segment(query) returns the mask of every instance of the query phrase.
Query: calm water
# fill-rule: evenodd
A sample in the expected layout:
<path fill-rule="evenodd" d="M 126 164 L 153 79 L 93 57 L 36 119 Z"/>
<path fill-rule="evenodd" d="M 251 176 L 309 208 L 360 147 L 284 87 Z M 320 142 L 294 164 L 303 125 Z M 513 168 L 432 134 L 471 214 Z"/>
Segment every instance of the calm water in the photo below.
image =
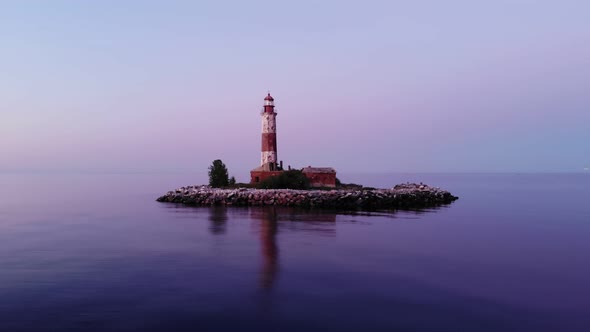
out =
<path fill-rule="evenodd" d="M 413 180 L 447 188 L 461 199 L 448 207 L 420 212 L 400 212 L 393 214 L 339 214 L 268 208 L 190 208 L 154 202 L 155 197 L 178 185 L 192 184 L 188 175 L 9 175 L 0 175 L 0 331 L 187 331 L 210 330 L 327 331 L 590 331 L 590 174 L 566 175 L 418 175 L 406 174 L 342 176 L 343 181 L 382 187 Z"/>

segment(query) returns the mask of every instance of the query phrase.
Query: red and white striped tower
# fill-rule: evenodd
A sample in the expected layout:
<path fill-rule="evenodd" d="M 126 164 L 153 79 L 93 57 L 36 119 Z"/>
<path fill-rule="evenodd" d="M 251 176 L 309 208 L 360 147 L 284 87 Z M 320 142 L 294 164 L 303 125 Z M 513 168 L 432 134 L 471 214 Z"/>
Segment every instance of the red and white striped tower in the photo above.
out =
<path fill-rule="evenodd" d="M 261 166 L 271 162 L 270 167 L 274 169 L 277 165 L 277 151 L 276 128 L 276 116 L 277 114 L 274 110 L 274 99 L 269 93 L 264 99 L 264 108 L 262 114 L 262 138 L 261 161 Z"/>

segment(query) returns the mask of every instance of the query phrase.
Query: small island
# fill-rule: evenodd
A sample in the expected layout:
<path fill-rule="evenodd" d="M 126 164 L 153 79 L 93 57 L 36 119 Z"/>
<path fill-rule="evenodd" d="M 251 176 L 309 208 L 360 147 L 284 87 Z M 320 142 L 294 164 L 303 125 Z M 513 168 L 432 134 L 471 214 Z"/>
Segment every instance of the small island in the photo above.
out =
<path fill-rule="evenodd" d="M 278 160 L 277 146 L 276 115 L 274 99 L 269 92 L 264 99 L 264 105 L 261 113 L 262 119 L 261 165 L 250 172 L 250 182 L 237 184 L 234 177 L 229 178 L 227 168 L 221 160 L 214 160 L 209 169 L 209 185 L 187 186 L 170 191 L 156 200 L 160 202 L 177 203 L 194 206 L 212 206 L 216 205 L 233 206 L 279 206 L 349 210 L 384 210 L 429 208 L 451 203 L 459 198 L 446 191 L 423 184 L 409 183 L 397 185 L 390 189 L 376 189 L 354 184 L 342 184 L 336 176 L 336 170 L 331 167 L 315 167 L 309 166 L 299 169 L 288 167 L 284 170 L 283 162 Z"/>
<path fill-rule="evenodd" d="M 170 191 L 156 200 L 160 202 L 178 203 L 191 206 L 212 206 L 216 205 L 235 206 L 283 206 L 309 208 L 319 208 L 345 210 L 365 210 L 369 211 L 380 210 L 413 209 L 429 208 L 449 204 L 458 199 L 446 190 L 421 184 L 410 183 L 397 185 L 390 189 L 381 189 L 365 188 L 351 189 L 347 188 L 326 190 L 268 189 L 246 188 L 220 189 L 207 186 L 189 186 Z"/>

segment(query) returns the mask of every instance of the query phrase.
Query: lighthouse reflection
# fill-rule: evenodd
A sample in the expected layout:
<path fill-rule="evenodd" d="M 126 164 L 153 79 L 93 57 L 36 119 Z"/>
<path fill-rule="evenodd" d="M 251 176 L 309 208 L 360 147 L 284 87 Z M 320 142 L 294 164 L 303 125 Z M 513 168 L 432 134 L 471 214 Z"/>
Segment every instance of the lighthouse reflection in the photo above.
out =
<path fill-rule="evenodd" d="M 262 261 L 260 276 L 260 287 L 264 289 L 271 289 L 275 282 L 279 267 L 279 249 L 277 243 L 278 221 L 278 213 L 276 208 L 267 208 L 265 209 L 259 209 L 251 210 L 251 218 L 258 221 L 260 241 L 260 249 Z"/>
<path fill-rule="evenodd" d="M 280 268 L 280 251 L 278 237 L 278 233 L 300 232 L 310 232 L 323 235 L 335 235 L 335 228 L 336 214 L 330 214 L 312 213 L 311 212 L 272 206 L 270 207 L 252 208 L 249 210 L 250 218 L 253 221 L 259 236 L 260 242 L 261 263 L 259 283 L 260 288 L 268 290 L 272 289 L 275 285 L 277 281 Z"/>
<path fill-rule="evenodd" d="M 209 233 L 216 236 L 231 233 L 235 236 L 235 231 L 228 231 L 228 227 L 235 226 L 237 231 L 243 231 L 238 224 L 228 221 L 228 219 L 245 221 L 250 220 L 251 228 L 258 240 L 260 260 L 258 287 L 265 290 L 271 290 L 276 285 L 280 269 L 280 237 L 288 237 L 301 232 L 311 235 L 324 236 L 336 236 L 336 214 L 330 213 L 315 212 L 284 207 L 277 207 L 273 206 L 263 207 L 238 208 L 234 209 L 221 206 L 213 206 L 208 209 Z M 246 236 L 252 236 L 252 232 L 246 232 Z M 282 249 L 287 253 L 289 248 Z"/>

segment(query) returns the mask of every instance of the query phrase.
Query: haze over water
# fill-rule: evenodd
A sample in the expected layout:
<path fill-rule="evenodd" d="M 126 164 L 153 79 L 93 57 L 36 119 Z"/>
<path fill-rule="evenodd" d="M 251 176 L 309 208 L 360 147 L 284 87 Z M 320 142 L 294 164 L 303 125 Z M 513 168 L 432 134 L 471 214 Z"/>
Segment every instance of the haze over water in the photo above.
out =
<path fill-rule="evenodd" d="M 122 175 L 2 174 L 0 208 L 0 329 L 8 331 L 129 331 L 250 330 L 324 331 L 328 329 L 348 331 L 370 330 L 439 331 L 588 331 L 590 302 L 588 257 L 590 229 L 590 176 L 586 174 L 417 174 L 342 175 L 343 181 L 354 181 L 374 186 L 390 186 L 396 183 L 417 180 L 447 189 L 461 198 L 449 206 L 417 212 L 340 214 L 323 211 L 258 208 L 191 208 L 155 202 L 157 196 L 174 187 L 192 183 L 192 174 L 126 174 Z"/>
<path fill-rule="evenodd" d="M 590 331 L 590 207 L 590 93 L 590 0 L 405 1 L 375 0 L 127 1 L 6 1 L 0 2 L 0 331 L 327 331 Z M 461 198 L 452 205 L 424 211 L 358 214 L 274 208 L 192 208 L 154 202 L 157 197 L 176 187 L 206 183 L 208 165 L 220 158 L 239 182 L 248 182 L 250 170 L 260 165 L 260 111 L 268 89 L 276 99 L 278 159 L 288 167 L 334 167 L 341 181 L 386 188 L 410 180 L 438 186 Z"/>

